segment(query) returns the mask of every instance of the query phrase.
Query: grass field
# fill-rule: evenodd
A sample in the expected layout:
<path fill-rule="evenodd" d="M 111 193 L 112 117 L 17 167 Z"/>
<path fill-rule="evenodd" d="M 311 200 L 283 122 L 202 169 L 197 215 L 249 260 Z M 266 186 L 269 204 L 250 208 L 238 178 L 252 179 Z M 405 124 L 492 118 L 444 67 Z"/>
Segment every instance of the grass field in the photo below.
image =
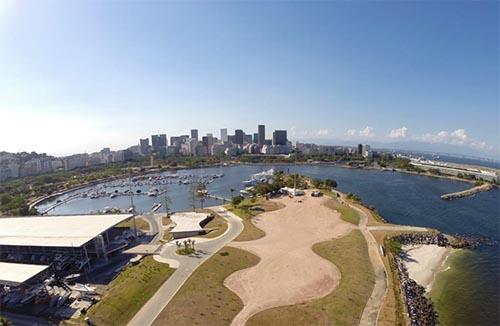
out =
<path fill-rule="evenodd" d="M 210 210 L 202 210 L 205 212 L 212 214 L 214 214 L 215 217 L 209 223 L 205 225 L 204 229 L 208 229 L 215 228 L 215 230 L 209 232 L 203 235 L 199 235 L 198 237 L 210 238 L 214 238 L 219 236 L 223 234 L 228 228 L 228 224 L 226 220 L 222 217 L 214 212 Z"/>
<path fill-rule="evenodd" d="M 392 255 L 389 253 L 381 258 L 388 272 L 388 290 L 379 314 L 378 324 L 382 326 L 396 325 L 400 326 L 409 324 L 403 296 L 400 289 L 400 285 L 397 273 L 391 265 L 393 261 Z M 373 231 L 371 231 L 378 244 L 386 247 L 384 239 L 400 234 L 403 232 Z"/>
<path fill-rule="evenodd" d="M 271 200 L 266 200 L 262 198 L 258 198 L 253 203 L 251 199 L 246 199 L 236 207 L 231 204 L 225 207 L 235 214 L 242 218 L 244 227 L 243 231 L 240 234 L 234 241 L 249 241 L 258 239 L 265 236 L 265 232 L 255 226 L 252 222 L 252 218 L 264 212 L 273 211 L 282 208 L 282 204 L 276 202 Z M 257 207 L 261 210 L 256 210 L 250 209 Z"/>
<path fill-rule="evenodd" d="M 138 264 L 127 268 L 116 278 L 108 285 L 101 301 L 95 305 L 91 307 L 87 314 L 96 325 L 125 325 L 135 314 L 151 297 L 157 290 L 170 276 L 175 271 L 167 265 L 156 262 L 151 256 L 147 256 Z"/>
<path fill-rule="evenodd" d="M 155 321 L 153 325 L 173 325 L 177 326 L 182 325 L 229 325 L 234 317 L 243 307 L 241 300 L 238 296 L 223 285 L 224 279 L 234 272 L 258 264 L 259 258 L 251 253 L 238 249 L 230 247 L 225 247 L 218 252 L 199 267 L 189 278 L 172 300 L 162 312 Z"/>
<path fill-rule="evenodd" d="M 150 226 L 148 222 L 144 219 L 140 217 L 136 217 L 135 219 L 136 227 L 141 230 L 144 231 L 148 231 L 150 230 Z M 134 226 L 134 222 L 133 219 L 130 219 L 119 224 L 116 226 L 123 227 L 128 227 L 132 228 Z"/>
<path fill-rule="evenodd" d="M 320 256 L 333 262 L 339 269 L 341 273 L 341 280 L 338 288 L 324 298 L 318 299 L 302 304 L 275 308 L 264 311 L 255 315 L 247 322 L 247 326 L 264 325 L 357 325 L 360 319 L 366 303 L 371 294 L 374 284 L 374 274 L 369 258 L 367 245 L 363 236 L 360 231 L 354 230 L 343 238 L 322 242 L 314 245 L 313 250 Z"/>
<path fill-rule="evenodd" d="M 354 209 L 346 205 L 342 204 L 338 201 L 338 199 L 332 197 L 332 198 L 327 201 L 324 205 L 332 209 L 339 211 L 341 215 L 341 218 L 345 221 L 351 223 L 355 225 L 358 225 L 360 221 L 360 217 L 358 212 Z"/>

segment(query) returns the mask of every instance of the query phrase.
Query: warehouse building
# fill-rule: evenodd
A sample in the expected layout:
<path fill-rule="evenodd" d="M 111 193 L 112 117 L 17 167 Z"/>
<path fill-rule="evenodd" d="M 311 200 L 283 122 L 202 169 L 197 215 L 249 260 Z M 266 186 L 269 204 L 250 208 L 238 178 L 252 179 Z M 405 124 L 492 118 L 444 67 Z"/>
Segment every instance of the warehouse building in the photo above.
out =
<path fill-rule="evenodd" d="M 81 215 L 24 217 L 0 218 L 0 261 L 25 263 L 39 265 L 58 264 L 58 269 L 62 269 L 70 264 L 74 264 L 78 270 L 84 268 L 89 269 L 92 260 L 101 259 L 107 261 L 109 255 L 128 246 L 129 241 L 136 237 L 135 230 L 127 227 L 121 227 L 117 225 L 135 217 L 130 214 L 112 214 L 107 215 Z"/>

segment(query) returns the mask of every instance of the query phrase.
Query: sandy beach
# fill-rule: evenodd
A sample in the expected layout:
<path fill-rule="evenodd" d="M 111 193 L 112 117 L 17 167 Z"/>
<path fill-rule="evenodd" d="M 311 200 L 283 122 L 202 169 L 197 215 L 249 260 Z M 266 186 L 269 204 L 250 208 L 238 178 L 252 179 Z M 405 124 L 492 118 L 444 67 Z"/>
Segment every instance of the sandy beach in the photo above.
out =
<path fill-rule="evenodd" d="M 240 296 L 244 304 L 243 308 L 233 321 L 232 325 L 244 325 L 248 318 L 260 311 L 279 306 L 296 304 L 324 296 L 333 291 L 340 281 L 340 273 L 335 265 L 312 252 L 312 244 L 345 235 L 354 227 L 341 220 L 339 213 L 321 204 L 328 199 L 310 197 L 310 192 L 306 192 L 306 196 L 291 198 L 285 197 L 276 200 L 286 206 L 276 211 L 261 214 L 256 222 L 257 226 L 266 232 L 266 236 L 257 240 L 245 242 L 234 242 L 229 245 L 249 251 L 259 256 L 261 260 L 257 265 L 230 275 L 224 282 L 226 286 Z"/>
<path fill-rule="evenodd" d="M 446 261 L 453 249 L 436 245 L 415 245 L 411 246 L 404 246 L 403 249 L 408 253 L 408 259 L 404 261 L 410 277 L 420 285 L 426 288 L 426 291 L 429 292 L 436 277 L 439 272 L 444 270 Z"/>

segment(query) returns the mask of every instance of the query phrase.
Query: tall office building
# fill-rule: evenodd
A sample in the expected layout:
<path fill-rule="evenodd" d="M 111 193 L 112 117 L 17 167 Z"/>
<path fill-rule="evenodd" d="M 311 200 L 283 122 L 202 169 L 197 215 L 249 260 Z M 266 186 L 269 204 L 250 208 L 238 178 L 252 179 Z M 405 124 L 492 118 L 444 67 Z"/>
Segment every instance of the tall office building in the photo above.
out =
<path fill-rule="evenodd" d="M 159 151 L 162 148 L 166 148 L 167 146 L 167 138 L 166 134 L 160 134 L 158 135 L 152 135 L 151 137 L 153 150 L 155 151 Z"/>
<path fill-rule="evenodd" d="M 287 143 L 287 131 L 285 130 L 275 130 L 273 133 L 273 139 L 272 144 L 275 145 L 286 145 Z"/>
<path fill-rule="evenodd" d="M 145 138 L 147 139 L 140 139 L 140 151 L 142 155 L 144 155 L 148 154 L 149 150 L 149 138 Z"/>
<path fill-rule="evenodd" d="M 222 128 L 221 130 L 220 128 L 220 133 L 221 141 L 225 143 L 226 141 L 227 143 L 228 139 L 227 128 Z"/>
<path fill-rule="evenodd" d="M 235 144 L 243 145 L 244 138 L 244 134 L 243 130 L 239 129 L 235 130 Z"/>
<path fill-rule="evenodd" d="M 258 133 L 254 133 L 253 136 L 253 143 L 258 144 Z"/>
<path fill-rule="evenodd" d="M 363 146 L 362 144 L 358 144 L 357 149 L 357 153 L 358 155 L 362 155 L 363 153 Z"/>
<path fill-rule="evenodd" d="M 198 130 L 196 129 L 191 129 L 190 134 L 191 132 L 191 138 L 194 139 L 198 140 Z"/>
<path fill-rule="evenodd" d="M 258 125 L 258 142 L 257 142 L 261 148 L 265 143 L 265 125 Z"/>

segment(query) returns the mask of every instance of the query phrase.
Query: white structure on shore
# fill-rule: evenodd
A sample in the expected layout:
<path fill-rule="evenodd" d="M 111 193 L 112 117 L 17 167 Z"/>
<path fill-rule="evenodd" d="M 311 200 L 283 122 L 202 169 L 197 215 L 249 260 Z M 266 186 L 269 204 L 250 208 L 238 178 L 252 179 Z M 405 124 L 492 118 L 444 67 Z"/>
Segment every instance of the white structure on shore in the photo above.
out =
<path fill-rule="evenodd" d="M 294 196 L 301 196 L 305 194 L 304 190 L 300 189 L 287 187 L 284 187 L 280 189 L 281 192 L 287 194 Z"/>
<path fill-rule="evenodd" d="M 199 235 L 206 231 L 202 228 L 208 222 L 212 216 L 206 213 L 186 212 L 180 212 L 174 214 L 170 217 L 175 226 L 170 232 L 174 239 L 182 238 Z"/>

